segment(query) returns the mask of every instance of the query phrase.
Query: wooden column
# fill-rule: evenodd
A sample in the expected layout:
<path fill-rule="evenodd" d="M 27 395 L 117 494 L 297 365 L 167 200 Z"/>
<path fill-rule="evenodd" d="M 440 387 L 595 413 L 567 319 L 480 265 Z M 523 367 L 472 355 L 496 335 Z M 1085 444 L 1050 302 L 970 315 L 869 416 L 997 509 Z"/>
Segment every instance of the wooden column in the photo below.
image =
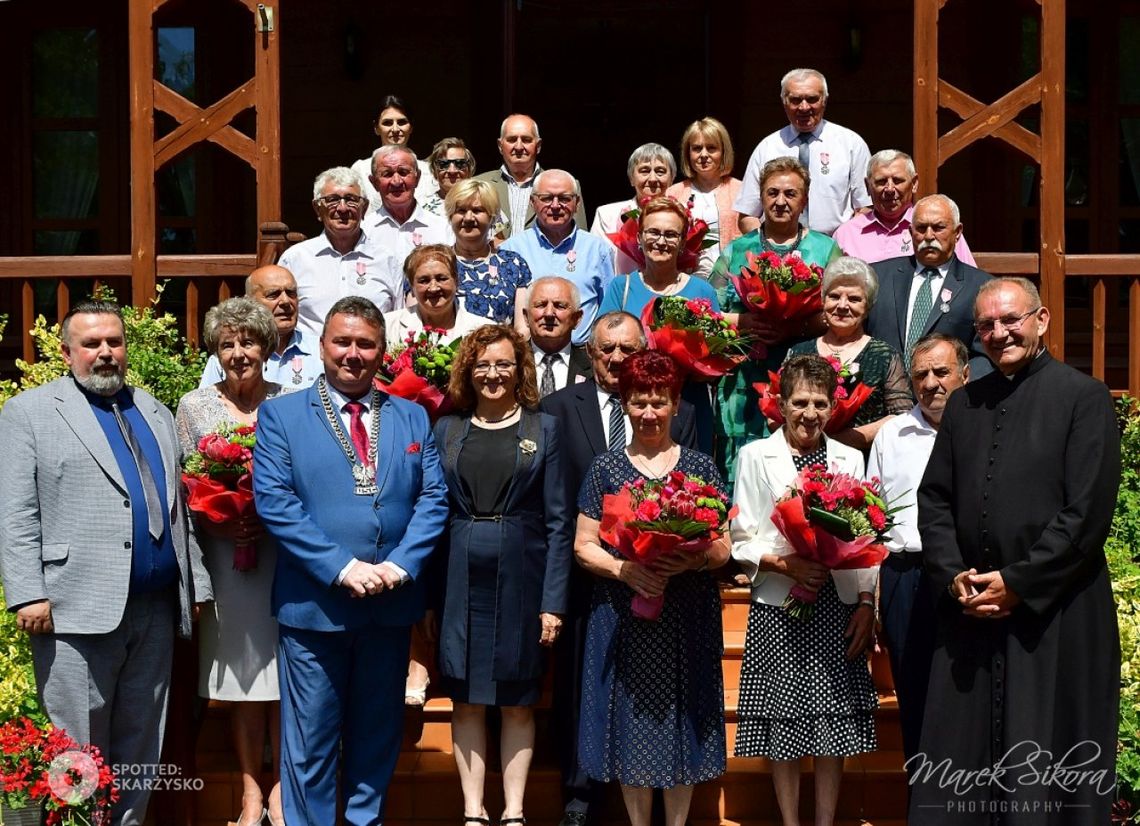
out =
<path fill-rule="evenodd" d="M 1065 316 L 1065 243 L 1064 230 L 1065 208 L 1064 184 L 1065 160 L 1065 0 L 1041 0 L 1041 140 L 1042 146 L 1039 203 L 1040 207 L 1040 289 L 1042 300 L 1051 312 L 1051 322 L 1045 340 L 1052 355 L 1059 360 L 1064 360 Z"/>
<path fill-rule="evenodd" d="M 129 0 L 129 44 L 131 168 L 131 303 L 139 307 L 146 306 L 155 295 L 156 275 L 156 239 L 154 121 L 154 46 L 153 14 L 166 0 Z"/>
<path fill-rule="evenodd" d="M 919 179 L 919 187 L 924 194 L 937 193 L 937 173 L 940 162 L 938 147 L 938 96 L 939 92 L 938 55 L 938 21 L 939 11 L 946 0 L 914 0 L 914 39 L 913 140 L 912 153 Z"/>
<path fill-rule="evenodd" d="M 257 159 L 256 164 L 258 225 L 280 221 L 282 213 L 280 150 L 280 76 L 279 72 L 280 4 L 279 0 L 274 6 L 273 31 L 258 32 L 254 49 Z M 260 18 L 257 1 L 245 0 L 245 5 L 251 9 L 254 19 L 256 29 Z"/>

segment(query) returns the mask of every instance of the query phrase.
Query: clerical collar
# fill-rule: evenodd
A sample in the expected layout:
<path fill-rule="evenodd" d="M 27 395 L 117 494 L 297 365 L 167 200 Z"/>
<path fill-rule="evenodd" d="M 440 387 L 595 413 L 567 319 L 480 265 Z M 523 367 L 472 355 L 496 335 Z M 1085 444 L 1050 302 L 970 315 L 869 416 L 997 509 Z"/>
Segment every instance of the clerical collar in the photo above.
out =
<path fill-rule="evenodd" d="M 1042 346 L 1032 360 L 1023 367 L 1014 373 L 1008 375 L 1001 373 L 1002 376 L 1007 380 L 1012 382 L 1014 380 L 1019 376 L 1027 371 L 1047 352 L 1047 348 Z"/>

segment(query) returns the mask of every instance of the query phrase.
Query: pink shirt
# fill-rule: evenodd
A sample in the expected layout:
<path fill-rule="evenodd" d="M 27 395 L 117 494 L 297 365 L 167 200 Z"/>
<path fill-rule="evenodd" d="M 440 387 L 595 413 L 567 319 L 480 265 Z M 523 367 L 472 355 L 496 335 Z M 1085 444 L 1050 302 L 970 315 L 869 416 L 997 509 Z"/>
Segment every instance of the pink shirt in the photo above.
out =
<path fill-rule="evenodd" d="M 846 255 L 857 257 L 871 264 L 893 258 L 913 255 L 913 242 L 909 231 L 914 206 L 910 206 L 892 229 L 882 224 L 874 211 L 855 215 L 838 227 L 832 238 Z M 977 266 L 962 233 L 955 247 L 955 254 L 958 259 L 971 266 Z"/>

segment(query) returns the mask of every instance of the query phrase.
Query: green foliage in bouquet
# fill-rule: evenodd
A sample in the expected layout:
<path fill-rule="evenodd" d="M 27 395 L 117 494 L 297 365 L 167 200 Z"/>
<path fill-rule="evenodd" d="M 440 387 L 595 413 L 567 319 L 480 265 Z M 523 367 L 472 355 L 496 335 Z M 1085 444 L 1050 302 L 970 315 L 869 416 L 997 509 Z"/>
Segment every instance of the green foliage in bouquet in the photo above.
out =
<path fill-rule="evenodd" d="M 128 353 L 128 384 L 145 389 L 173 411 L 185 393 L 197 387 L 204 369 L 207 355 L 187 343 L 178 332 L 178 319 L 170 313 L 157 313 L 154 304 L 143 308 L 123 307 Z M 0 406 L 18 392 L 45 384 L 68 373 L 60 348 L 61 332 L 59 324 L 48 325 L 43 315 L 37 317 L 31 332 L 39 358 L 34 364 L 17 359 L 16 364 L 23 375 L 18 382 L 0 382 Z M 116 301 L 115 293 L 107 287 L 99 287 L 91 297 L 100 300 Z M 164 286 L 160 284 L 157 288 L 156 304 Z"/>

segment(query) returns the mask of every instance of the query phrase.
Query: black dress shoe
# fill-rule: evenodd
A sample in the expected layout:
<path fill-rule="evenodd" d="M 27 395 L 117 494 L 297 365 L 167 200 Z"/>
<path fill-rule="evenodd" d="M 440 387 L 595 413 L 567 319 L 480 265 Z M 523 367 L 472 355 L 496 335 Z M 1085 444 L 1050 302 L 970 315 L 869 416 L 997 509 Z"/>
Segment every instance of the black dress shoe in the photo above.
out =
<path fill-rule="evenodd" d="M 580 811 L 565 811 L 557 826 L 586 826 L 588 819 L 588 813 Z"/>

